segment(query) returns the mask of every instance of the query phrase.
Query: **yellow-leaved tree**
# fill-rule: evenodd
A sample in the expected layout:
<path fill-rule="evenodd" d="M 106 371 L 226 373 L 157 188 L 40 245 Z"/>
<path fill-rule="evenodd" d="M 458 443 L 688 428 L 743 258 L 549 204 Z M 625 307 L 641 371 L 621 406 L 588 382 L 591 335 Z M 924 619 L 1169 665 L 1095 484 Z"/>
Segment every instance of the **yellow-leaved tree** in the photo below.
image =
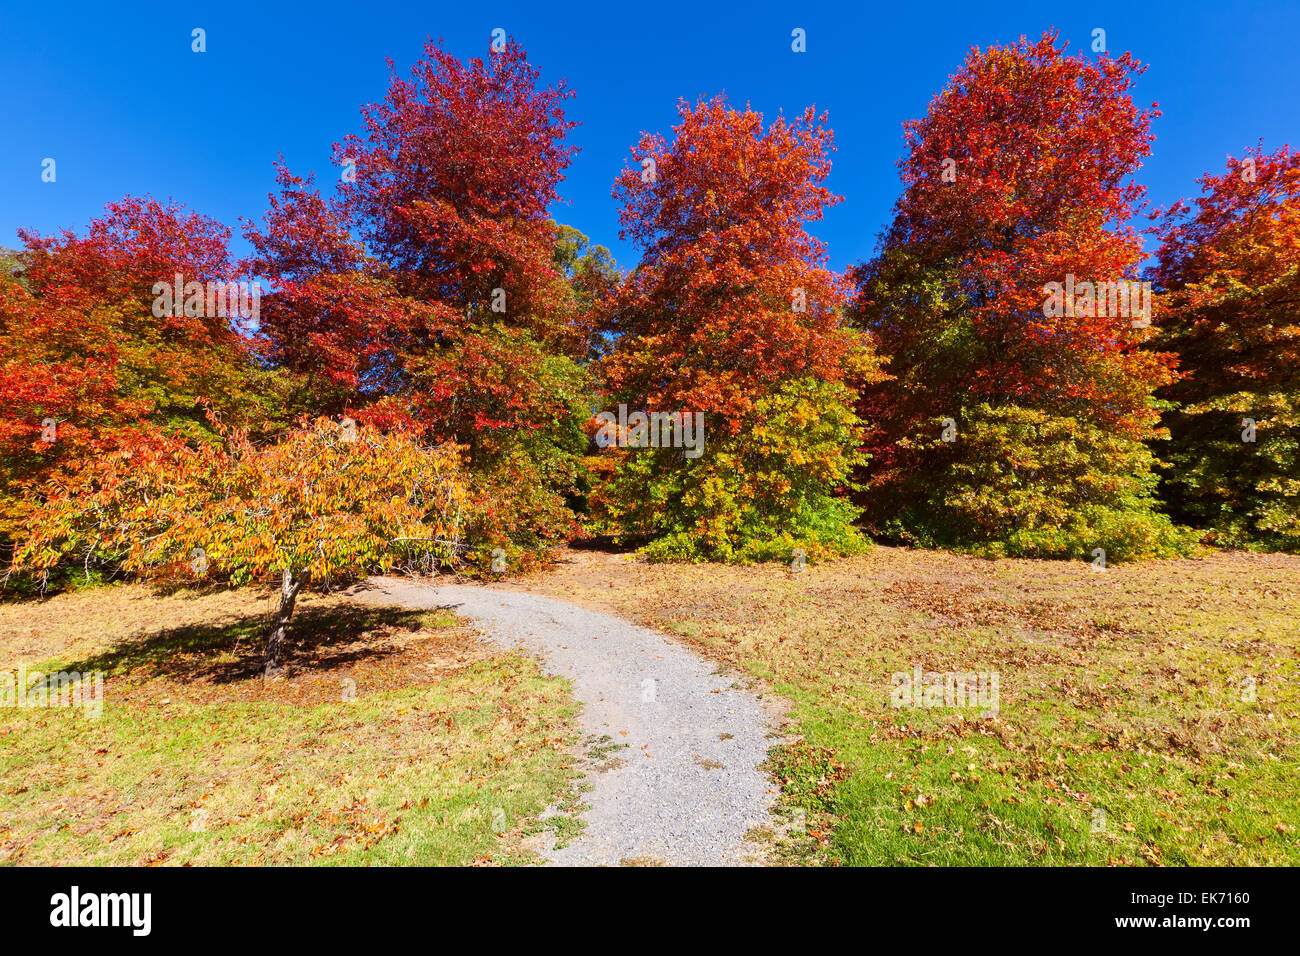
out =
<path fill-rule="evenodd" d="M 242 432 L 229 433 L 224 443 L 196 448 L 163 436 L 152 436 L 112 455 L 82 463 L 76 470 L 52 482 L 26 524 L 26 538 L 16 553 L 14 568 L 40 576 L 64 561 L 108 561 L 144 578 L 223 580 L 236 584 L 272 578 L 280 583 L 280 603 L 265 646 L 264 667 L 268 676 L 282 667 L 287 626 L 302 586 L 324 589 L 400 565 L 447 566 L 457 559 L 467 490 L 456 446 L 426 446 L 408 431 L 384 433 L 322 418 L 263 447 L 252 444 Z"/>

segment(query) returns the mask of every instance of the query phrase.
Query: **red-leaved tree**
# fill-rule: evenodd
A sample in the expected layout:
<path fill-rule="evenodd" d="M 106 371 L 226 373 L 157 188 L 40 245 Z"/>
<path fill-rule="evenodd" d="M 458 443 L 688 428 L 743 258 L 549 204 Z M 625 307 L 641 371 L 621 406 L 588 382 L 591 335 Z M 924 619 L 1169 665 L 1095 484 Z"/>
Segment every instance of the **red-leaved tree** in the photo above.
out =
<path fill-rule="evenodd" d="M 277 165 L 278 194 L 272 194 L 262 228 L 246 222 L 244 233 L 255 251 L 242 267 L 269 280 L 272 287 L 262 306 L 261 327 L 268 359 L 295 378 L 288 411 L 355 415 L 361 419 L 385 416 L 411 422 L 410 410 L 386 400 L 401 394 L 408 381 L 402 354 L 405 343 L 434 340 L 455 310 L 406 296 L 397 289 L 391 274 L 350 235 L 351 219 L 339 204 L 322 198 L 311 177 L 296 177 L 281 163 Z"/>
<path fill-rule="evenodd" d="M 1130 221 L 1144 193 L 1133 177 L 1150 151 L 1155 109 L 1136 106 L 1131 91 L 1144 68 L 1127 53 L 1117 58 L 1071 56 L 1053 31 L 1039 39 L 970 52 L 962 68 L 932 100 L 924 118 L 904 123 L 907 151 L 899 164 L 904 190 L 876 257 L 854 271 L 856 319 L 877 335 L 892 378 L 866 392 L 860 411 L 877 428 L 870 442 L 868 513 L 879 521 L 902 509 L 913 512 L 907 523 L 949 532 L 959 527 L 950 502 L 968 499 L 964 487 L 944 490 L 942 478 L 963 454 L 994 447 L 1015 462 L 1009 446 L 999 445 L 1011 435 L 1078 435 L 1080 445 L 1060 450 L 1065 460 L 1091 453 L 1093 427 L 1134 442 L 1153 435 L 1157 418 L 1153 390 L 1171 380 L 1171 357 L 1139 347 L 1153 334 L 1151 298 L 1109 296 L 1105 288 L 1138 279 L 1142 248 Z M 1018 482 L 1028 490 L 1023 513 L 1003 514 L 993 532 L 1008 535 L 1051 530 L 1045 505 L 1081 486 L 1072 468 L 1062 468 L 1054 485 L 1049 470 L 1027 465 Z M 1122 496 L 1112 481 L 1113 501 L 1088 493 L 1075 510 L 1149 508 L 1150 479 L 1141 476 Z M 1075 536 L 1018 545 L 1028 552 L 1066 554 L 1093 533 L 1085 528 Z M 1024 417 L 1015 408 L 1079 423 L 1077 427 L 1022 429 Z M 1094 301 L 1052 302 L 1051 285 L 1095 289 Z M 981 427 L 1002 433 L 963 446 L 960 436 L 976 406 Z M 990 524 L 972 503 L 970 526 L 989 534 Z M 1112 461 L 1133 462 L 1137 448 L 1118 450 Z M 1126 549 L 1135 554 L 1150 550 L 1144 543 Z M 939 445 L 946 418 L 948 440 Z"/>
<path fill-rule="evenodd" d="M 721 96 L 692 105 L 682 102 L 672 142 L 655 133 L 645 134 L 632 152 L 633 161 L 618 177 L 614 195 L 621 204 L 621 235 L 634 241 L 644 254 L 639 266 L 611 295 L 605 307 L 605 326 L 618 335 L 617 346 L 600 369 L 609 393 L 643 408 L 702 410 L 713 427 L 736 434 L 753 404 L 784 382 L 806 377 L 838 383 L 863 364 L 863 342 L 840 321 L 845 291 L 828 266 L 825 245 L 807 230 L 839 199 L 826 186 L 834 135 L 812 107 L 791 121 L 781 115 L 765 127 L 761 113 L 731 108 Z"/>
<path fill-rule="evenodd" d="M 548 211 L 576 147 L 563 143 L 574 123 L 564 119 L 563 102 L 572 95 L 563 82 L 538 89 L 538 73 L 513 39 L 502 48 L 465 64 L 430 41 L 408 80 L 393 75 L 385 101 L 363 107 L 364 136 L 350 135 L 334 147 L 336 161 L 344 170 L 340 189 L 346 209 L 358 222 L 375 255 L 398 276 L 405 292 L 473 314 L 491 309 L 496 289 L 504 292 L 504 313 L 513 324 L 545 333 L 556 310 L 559 278 L 552 260 L 556 236 Z"/>
<path fill-rule="evenodd" d="M 21 231 L 25 247 L 19 254 L 22 273 L 0 275 L 0 507 L 0 539 L 14 530 L 14 521 L 30 507 L 41 486 L 60 464 L 86 461 L 113 449 L 138 425 L 153 425 L 194 438 L 213 438 L 205 416 L 208 408 L 239 424 L 257 416 L 256 377 L 248 361 L 248 342 L 235 317 L 191 309 L 156 310 L 155 283 L 229 283 L 236 279 L 227 255 L 229 231 L 211 219 L 149 198 L 128 197 L 115 203 L 80 236 L 68 230 L 55 237 Z"/>
<path fill-rule="evenodd" d="M 1192 203 L 1179 202 L 1160 218 L 1161 247 L 1152 273 L 1166 307 L 1157 344 L 1178 354 L 1183 377 L 1162 393 L 1179 406 L 1165 416 L 1172 440 L 1168 457 L 1173 464 L 1166 481 L 1170 502 L 1182 518 L 1211 530 L 1223 544 L 1300 549 L 1300 155 L 1285 145 L 1270 155 L 1257 148 L 1229 160 L 1223 173 L 1201 177 L 1202 195 Z"/>
<path fill-rule="evenodd" d="M 838 199 L 826 186 L 834 134 L 811 106 L 794 120 L 779 116 L 769 125 L 752 109 L 733 110 L 721 96 L 692 105 L 682 102 L 671 142 L 657 134 L 644 134 L 616 183 L 623 235 L 641 247 L 643 260 L 625 281 L 610 288 L 603 307 L 604 329 L 614 338 L 612 352 L 599 363 L 603 385 L 612 400 L 651 413 L 702 416 L 703 440 L 690 454 L 671 446 L 630 452 L 595 496 L 599 513 L 624 540 L 652 538 L 647 554 L 661 558 L 789 559 L 798 548 L 809 554 L 854 550 L 861 542 L 850 526 L 854 509 L 838 496 L 854 464 L 859 436 L 845 380 L 875 376 L 877 366 L 867 340 L 843 321 L 844 289 L 826 264 L 826 247 L 808 231 Z"/>

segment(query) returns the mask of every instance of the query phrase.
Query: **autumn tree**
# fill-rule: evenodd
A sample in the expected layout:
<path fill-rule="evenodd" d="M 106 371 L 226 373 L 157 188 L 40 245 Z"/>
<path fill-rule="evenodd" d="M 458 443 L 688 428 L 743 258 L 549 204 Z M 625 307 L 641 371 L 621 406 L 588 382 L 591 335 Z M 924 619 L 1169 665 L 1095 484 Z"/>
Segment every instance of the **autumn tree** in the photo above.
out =
<path fill-rule="evenodd" d="M 279 190 L 268 197 L 269 205 L 261 227 L 246 221 L 243 233 L 255 252 L 243 265 L 244 270 L 267 278 L 272 287 L 263 302 L 260 327 L 266 359 L 291 375 L 296 386 L 286 413 L 354 415 L 390 424 L 394 417 L 409 424 L 413 419 L 410 410 L 385 401 L 402 392 L 409 378 L 399 356 L 404 343 L 436 337 L 447 311 L 398 292 L 392 277 L 350 234 L 354 223 L 338 203 L 322 198 L 312 178 L 293 175 L 281 161 L 276 167 Z"/>
<path fill-rule="evenodd" d="M 934 519 L 903 526 L 903 538 L 910 543 L 928 546 L 955 545 L 985 557 L 1102 558 L 1102 563 L 1153 558 L 1184 552 L 1193 536 L 1153 512 L 1159 507 L 1154 455 L 1148 446 L 1086 420 L 1016 405 L 993 406 L 981 403 L 963 405 L 960 440 L 945 442 L 943 422 L 935 422 L 934 434 L 916 449 L 933 463 L 926 475 L 926 504 Z"/>
<path fill-rule="evenodd" d="M 68 230 L 54 237 L 20 232 L 25 247 L 15 255 L 21 269 L 0 271 L 0 539 L 10 536 L 44 481 L 62 465 L 87 460 L 110 451 L 142 425 L 154 425 L 196 440 L 214 439 L 205 417 L 205 405 L 236 424 L 258 420 L 276 398 L 270 377 L 251 364 L 247 337 L 229 308 L 208 312 L 206 294 L 201 308 L 158 309 L 157 283 L 230 283 L 237 279 L 226 252 L 230 232 L 214 221 L 175 204 L 129 196 L 115 203 L 81 235 Z"/>
<path fill-rule="evenodd" d="M 511 325 L 546 335 L 557 309 L 558 277 L 552 259 L 556 236 L 548 211 L 576 147 L 563 144 L 574 123 L 564 118 L 563 103 L 572 95 L 563 82 L 538 89 L 538 71 L 513 39 L 502 48 L 465 64 L 430 40 L 407 80 L 393 74 L 385 101 L 363 107 L 364 136 L 350 135 L 334 147 L 336 162 L 346 170 L 339 191 L 375 255 L 399 277 L 405 292 L 470 316 L 502 314 Z"/>
<path fill-rule="evenodd" d="M 222 444 L 193 446 L 163 434 L 148 435 L 99 460 L 83 462 L 72 474 L 53 483 L 43 504 L 30 515 L 14 569 L 43 576 L 63 562 L 107 561 L 141 577 L 243 583 L 275 579 L 280 586 L 279 604 L 265 644 L 264 667 L 269 675 L 284 665 L 287 627 L 302 587 L 333 588 L 376 570 L 387 571 L 399 564 L 429 570 L 458 559 L 467 492 L 455 448 L 423 446 L 408 432 L 342 428 L 326 418 L 267 445 L 255 445 L 243 433 L 231 433 Z"/>
<path fill-rule="evenodd" d="M 866 391 L 859 410 L 873 424 L 865 499 L 872 522 L 899 535 L 942 536 L 957 533 L 934 478 L 983 447 L 961 440 L 968 413 L 976 407 L 1030 410 L 1100 428 L 1134 444 L 1155 434 L 1158 410 L 1153 391 L 1172 379 L 1171 356 L 1139 347 L 1152 335 L 1150 299 L 1106 294 L 1137 278 L 1142 248 L 1130 221 L 1144 191 L 1132 178 L 1151 148 L 1150 124 L 1157 110 L 1135 106 L 1131 89 L 1144 68 L 1127 53 L 1118 58 L 1071 56 L 1051 31 L 1038 41 L 971 51 L 961 69 L 931 102 L 925 117 L 904 124 L 907 151 L 899 164 L 904 190 L 875 259 L 854 270 L 856 321 L 877 336 L 892 378 Z M 1051 296 L 1052 283 L 1075 288 L 1101 296 L 1088 302 L 1082 292 L 1062 308 Z M 1133 521 L 1161 523 L 1144 500 L 1125 509 Z M 980 535 L 1004 538 L 1019 528 L 1009 523 L 999 528 L 981 526 Z M 1134 446 L 1112 461 L 1142 462 Z M 1033 443 L 1045 433 L 1037 427 L 1023 434 Z M 946 428 L 950 439 L 941 448 L 934 443 Z"/>
<path fill-rule="evenodd" d="M 768 125 L 753 109 L 735 110 L 720 96 L 693 105 L 682 102 L 671 142 L 656 133 L 644 134 L 616 183 L 622 235 L 641 248 L 642 261 L 626 280 L 611 288 L 603 310 L 605 327 L 617 340 L 612 352 L 600 362 L 599 373 L 610 400 L 638 409 L 702 413 L 710 436 L 704 459 L 694 462 L 675 449 L 661 449 L 625 472 L 642 477 L 631 488 L 624 480 L 610 510 L 626 534 L 679 537 L 663 556 L 728 557 L 742 548 L 748 533 L 799 535 L 824 532 L 821 519 L 808 520 L 808 500 L 827 501 L 846 457 L 854 454 L 856 418 L 833 406 L 844 397 L 834 390 L 849 378 L 872 375 L 875 364 L 864 338 L 843 324 L 844 289 L 826 264 L 826 247 L 807 230 L 837 199 L 825 185 L 834 139 L 824 116 L 810 108 L 793 120 L 780 116 Z M 759 473 L 715 477 L 734 486 L 711 499 L 719 510 L 711 519 L 706 501 L 664 490 L 692 484 L 685 471 L 707 472 L 724 443 L 746 443 L 768 426 L 820 428 L 817 415 L 772 423 L 770 404 L 786 387 L 816 408 L 841 425 L 833 442 L 818 442 L 819 452 L 832 458 L 820 472 L 827 480 L 795 503 L 777 494 L 760 521 L 723 519 L 736 488 L 761 479 Z M 790 474 L 796 462 L 731 454 L 732 464 L 747 460 L 787 489 L 807 487 Z M 839 527 L 830 537 L 844 539 L 842 513 L 824 523 Z M 781 439 L 798 444 L 797 432 Z"/>
<path fill-rule="evenodd" d="M 573 123 L 564 118 L 563 103 L 572 95 L 563 82 L 539 88 L 537 72 L 518 43 L 513 41 L 465 64 L 431 41 L 406 80 L 394 74 L 385 101 L 362 108 L 364 134 L 347 137 L 333 148 L 344 173 L 340 186 L 341 205 L 399 291 L 427 307 L 429 319 L 403 328 L 407 338 L 394 350 L 392 375 L 416 415 L 437 437 L 466 444 L 476 465 L 491 465 L 515 453 L 518 437 L 545 431 L 554 420 L 571 418 L 569 388 L 555 391 L 544 359 L 555 342 L 566 340 L 563 282 L 552 261 L 557 237 L 548 212 L 575 148 L 563 142 Z"/>
<path fill-rule="evenodd" d="M 1156 345 L 1178 354 L 1182 378 L 1161 393 L 1178 406 L 1165 416 L 1172 440 L 1165 489 L 1178 516 L 1213 532 L 1216 541 L 1229 545 L 1300 549 L 1300 156 L 1286 145 L 1270 155 L 1258 147 L 1229 160 L 1223 173 L 1201 177 L 1202 195 L 1192 203 L 1179 202 L 1161 216 L 1158 230 L 1162 241 L 1152 273 L 1165 305 Z"/>
<path fill-rule="evenodd" d="M 362 108 L 363 131 L 335 145 L 340 180 L 336 198 L 323 199 L 310 182 L 279 170 L 279 189 L 261 226 L 247 228 L 256 253 L 249 266 L 274 280 L 265 329 L 272 355 L 291 369 L 315 412 L 347 413 L 360 421 L 420 427 L 434 440 L 463 445 L 474 473 L 481 532 L 504 545 L 570 535 L 574 526 L 564 498 L 574 491 L 589 399 L 585 374 L 574 361 L 589 351 L 577 294 L 557 267 L 558 237 L 549 210 L 574 149 L 563 142 L 572 123 L 564 119 L 565 84 L 542 87 L 523 50 L 513 42 L 465 64 L 430 41 L 407 79 L 393 73 L 385 100 Z"/>

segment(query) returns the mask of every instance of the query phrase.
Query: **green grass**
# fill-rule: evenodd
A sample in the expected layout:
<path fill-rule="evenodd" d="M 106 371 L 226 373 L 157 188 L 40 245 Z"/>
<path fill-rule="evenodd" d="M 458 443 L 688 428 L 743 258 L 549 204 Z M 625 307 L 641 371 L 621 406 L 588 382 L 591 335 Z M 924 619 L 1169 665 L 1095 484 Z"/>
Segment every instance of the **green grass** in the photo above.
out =
<path fill-rule="evenodd" d="M 2 609 L 0 631 L 15 666 L 106 672 L 104 711 L 97 720 L 70 708 L 0 708 L 0 856 L 19 864 L 335 865 L 517 863 L 536 860 L 529 837 L 541 829 L 536 816 L 572 785 L 573 704 L 564 682 L 543 676 L 531 658 L 490 652 L 445 611 L 420 613 L 363 607 L 335 598 L 309 600 L 291 627 L 295 640 L 290 677 L 265 684 L 255 672 L 266 608 L 248 592 L 167 596 L 132 588 L 112 588 Z M 97 640 L 86 636 L 87 622 L 96 620 L 111 633 Z M 146 615 L 145 627 L 130 629 L 132 612 Z M 60 641 L 64 621 L 74 637 Z"/>

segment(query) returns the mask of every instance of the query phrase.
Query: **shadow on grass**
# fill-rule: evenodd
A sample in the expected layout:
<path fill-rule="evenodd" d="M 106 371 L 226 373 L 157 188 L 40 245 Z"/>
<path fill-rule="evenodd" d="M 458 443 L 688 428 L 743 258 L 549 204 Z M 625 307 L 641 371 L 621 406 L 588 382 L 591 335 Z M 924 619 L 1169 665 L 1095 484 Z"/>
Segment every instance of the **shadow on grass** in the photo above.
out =
<path fill-rule="evenodd" d="M 220 684 L 262 677 L 264 644 L 274 618 L 265 614 L 254 614 L 215 624 L 188 625 L 132 636 L 111 649 L 67 666 L 63 669 L 85 673 L 103 671 L 112 677 L 142 672 L 145 677 L 160 676 L 178 680 Z M 409 609 L 348 604 L 324 607 L 305 607 L 296 612 L 288 624 L 286 675 L 328 671 L 364 660 L 382 658 L 397 652 L 398 648 L 381 646 L 365 638 L 366 633 L 381 628 L 418 630 L 425 625 L 428 616 L 442 609 Z"/>

